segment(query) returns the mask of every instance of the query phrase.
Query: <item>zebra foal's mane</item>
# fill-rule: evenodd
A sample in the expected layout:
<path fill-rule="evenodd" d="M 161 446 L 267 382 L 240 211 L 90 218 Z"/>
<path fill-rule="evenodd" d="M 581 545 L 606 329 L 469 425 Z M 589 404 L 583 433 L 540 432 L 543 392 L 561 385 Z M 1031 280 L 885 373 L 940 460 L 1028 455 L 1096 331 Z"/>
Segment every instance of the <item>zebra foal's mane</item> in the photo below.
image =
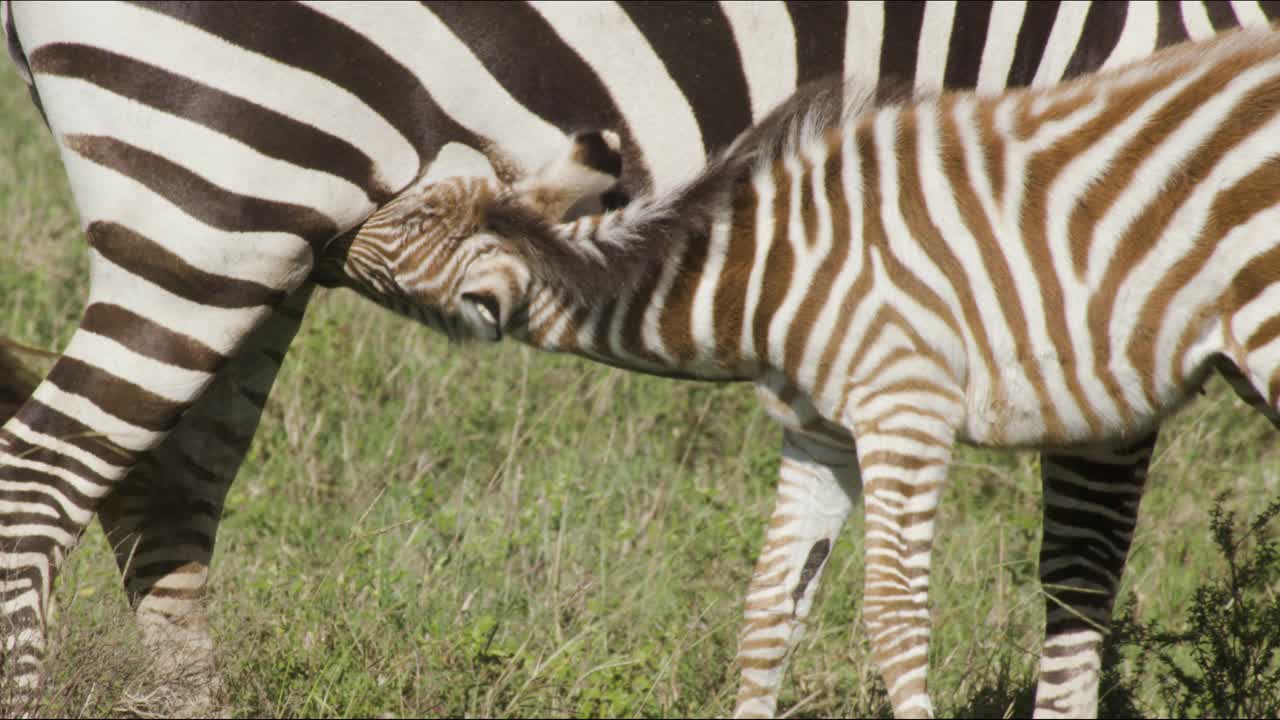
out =
<path fill-rule="evenodd" d="M 882 84 L 878 97 L 875 85 L 834 75 L 804 85 L 760 121 L 741 133 L 730 146 L 711 157 L 702 171 L 681 186 L 660 195 L 642 196 L 623 209 L 561 226 L 531 210 L 516 194 L 504 194 L 484 201 L 480 231 L 494 234 L 528 262 L 533 276 L 550 288 L 584 301 L 604 295 L 617 296 L 651 275 L 670 253 L 679 252 L 687 240 L 709 234 L 715 209 L 722 208 L 725 196 L 804 144 L 875 109 L 908 97 L 910 88 Z M 583 223 L 598 224 L 590 244 L 575 243 L 573 238 Z"/>

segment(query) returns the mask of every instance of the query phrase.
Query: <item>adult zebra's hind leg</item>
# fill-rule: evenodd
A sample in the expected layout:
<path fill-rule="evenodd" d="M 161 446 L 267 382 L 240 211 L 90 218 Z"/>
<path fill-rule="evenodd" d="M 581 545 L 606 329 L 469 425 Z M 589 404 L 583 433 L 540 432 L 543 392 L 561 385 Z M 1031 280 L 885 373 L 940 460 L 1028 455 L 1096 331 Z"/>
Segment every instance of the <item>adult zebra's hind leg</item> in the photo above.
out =
<path fill-rule="evenodd" d="M 1154 432 L 1128 445 L 1042 455 L 1041 471 L 1044 490 L 1044 521 L 1039 573 L 1046 600 L 1046 626 L 1036 697 L 1035 717 L 1097 717 L 1102 642 L 1109 627 L 1116 594 L 1127 557 L 1156 436 Z"/>
<path fill-rule="evenodd" d="M 138 710 L 170 716 L 207 716 L 226 709 L 226 689 L 216 665 L 206 614 L 205 597 L 208 573 L 225 496 L 249 448 L 265 402 L 288 347 L 299 326 L 312 287 L 307 286 L 292 295 L 248 340 L 239 354 L 220 370 L 211 386 L 157 449 L 104 501 L 98 516 L 114 550 L 128 596 L 153 663 L 152 676 L 162 692 Z"/>
<path fill-rule="evenodd" d="M 39 683 L 45 646 L 46 606 L 57 571 L 106 496 L 161 442 L 206 390 L 216 373 L 305 276 L 310 267 L 311 248 L 299 237 L 284 254 L 277 242 L 274 255 L 258 257 L 246 246 L 239 255 L 223 253 L 232 267 L 219 266 L 206 254 L 201 268 L 122 225 L 90 223 L 92 289 L 84 317 L 61 357 L 20 410 L 0 430 L 0 626 L 6 711 L 29 712 Z M 264 273 L 259 280 L 236 275 L 247 270 Z M 203 251 L 198 234 L 190 245 Z"/>
<path fill-rule="evenodd" d="M 745 601 L 745 617 L 740 637 L 737 661 L 742 670 L 734 717 L 772 717 L 776 711 L 777 697 L 788 654 L 801 637 L 829 554 L 860 490 L 857 461 L 854 449 L 823 442 L 790 428 L 785 433 L 776 503 Z"/>

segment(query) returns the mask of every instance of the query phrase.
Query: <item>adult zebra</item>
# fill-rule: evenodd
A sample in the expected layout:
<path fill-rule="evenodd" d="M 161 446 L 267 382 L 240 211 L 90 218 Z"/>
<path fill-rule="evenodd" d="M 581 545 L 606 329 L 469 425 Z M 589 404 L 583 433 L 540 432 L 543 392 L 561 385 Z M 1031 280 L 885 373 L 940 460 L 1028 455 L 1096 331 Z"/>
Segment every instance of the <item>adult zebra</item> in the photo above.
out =
<path fill-rule="evenodd" d="M 10 622 L 5 643 L 8 678 L 25 687 L 35 683 L 43 650 L 44 604 L 59 565 L 95 512 L 115 545 L 145 638 L 175 663 L 213 671 L 201 601 L 222 503 L 311 292 L 307 280 L 317 249 L 359 222 L 428 167 L 439 172 L 475 167 L 481 149 L 507 152 L 504 163 L 533 168 L 562 145 L 564 129 L 616 126 L 630 149 L 624 187 L 669 187 L 803 81 L 852 67 L 900 77 L 918 88 L 1042 83 L 1148 53 L 1156 46 L 1239 23 L 1265 22 L 1271 7 L 1252 3 L 1082 4 L 740 4 L 673 6 L 642 4 L 427 5 L 176 4 L 4 4 L 6 39 L 59 145 L 91 249 L 91 293 L 80 327 L 45 381 L 0 434 L 4 452 L 0 476 L 0 609 Z M 1045 544 L 1051 581 L 1079 581 L 1086 590 L 1062 600 L 1086 608 L 1089 587 L 1111 588 L 1127 547 L 1127 533 L 1101 545 L 1059 531 L 1052 525 Z M 1077 474 L 1122 473 L 1140 488 L 1151 440 L 1127 455 L 1045 463 L 1050 515 Z M 1073 646 L 1088 627 L 1066 610 L 1052 609 L 1050 634 Z M 807 470 L 795 452 L 790 481 L 827 493 L 841 480 Z M 776 516 L 805 510 L 780 501 Z M 1112 564 L 1079 561 L 1090 552 Z M 768 681 L 749 692 L 769 697 Z"/>

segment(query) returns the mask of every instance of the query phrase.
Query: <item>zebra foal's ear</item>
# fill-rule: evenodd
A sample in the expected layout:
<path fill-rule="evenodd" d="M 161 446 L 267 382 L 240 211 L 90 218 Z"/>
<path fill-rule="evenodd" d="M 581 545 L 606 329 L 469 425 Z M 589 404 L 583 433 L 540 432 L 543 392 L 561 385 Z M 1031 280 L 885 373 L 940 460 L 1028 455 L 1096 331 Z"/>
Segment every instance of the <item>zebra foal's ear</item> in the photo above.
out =
<path fill-rule="evenodd" d="M 621 137 L 610 129 L 573 133 L 564 151 L 534 174 L 513 186 L 513 194 L 547 221 L 558 222 L 575 205 L 586 198 L 602 195 L 616 184 L 622 172 Z"/>
<path fill-rule="evenodd" d="M 612 178 L 616 182 L 622 172 L 621 137 L 611 129 L 576 133 L 572 137 L 572 155 L 574 162 L 583 167 Z"/>
<path fill-rule="evenodd" d="M 540 171 L 511 187 L 510 191 L 478 201 L 479 223 L 473 234 L 496 240 L 507 252 L 489 255 L 469 266 L 458 290 L 459 316 L 473 338 L 498 341 L 515 311 L 525 304 L 530 281 L 535 277 L 555 287 L 577 289 L 599 274 L 580 253 L 575 252 L 557 234 L 554 226 L 573 206 L 586 198 L 603 194 L 616 184 L 622 169 L 621 141 L 613 131 L 592 131 L 572 135 L 566 148 Z"/>

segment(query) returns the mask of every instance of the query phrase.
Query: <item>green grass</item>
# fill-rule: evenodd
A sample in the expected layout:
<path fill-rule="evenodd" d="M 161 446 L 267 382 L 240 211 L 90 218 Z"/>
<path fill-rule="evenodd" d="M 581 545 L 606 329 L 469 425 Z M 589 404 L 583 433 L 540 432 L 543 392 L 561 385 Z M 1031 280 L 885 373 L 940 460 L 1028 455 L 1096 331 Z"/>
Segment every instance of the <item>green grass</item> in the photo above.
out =
<path fill-rule="evenodd" d="M 737 676 L 732 667 L 743 594 L 772 504 L 780 433 L 756 406 L 750 388 L 682 383 L 635 376 L 517 347 L 458 347 L 343 292 L 319 292 L 283 369 L 254 445 L 228 500 L 211 581 L 212 624 L 236 714 L 282 716 L 393 715 L 724 715 L 731 711 Z M 939 712 L 984 715 L 1027 712 L 1044 607 L 1035 581 L 1040 495 L 1035 456 L 962 449 L 944 497 L 934 560 L 932 688 Z M 1216 379 L 1207 393 L 1171 423 L 1162 437 L 1123 589 L 1139 619 L 1179 624 L 1199 582 L 1224 570 L 1207 534 L 1212 497 L 1228 490 L 1227 509 L 1248 513 L 1276 496 L 1280 450 L 1266 421 L 1249 413 Z M 11 71 L 0 91 L 0 286 L 7 308 L 0 334 L 41 348 L 59 349 L 73 330 L 86 291 L 84 247 L 52 142 Z M 62 713 L 90 715 L 116 712 L 146 680 L 128 672 L 134 635 L 107 546 L 95 525 L 67 565 L 58 587 L 60 617 L 50 686 Z M 806 638 L 794 657 L 780 706 L 802 716 L 882 714 L 888 711 L 861 625 L 861 518 L 858 510 L 834 551 Z M 1127 677 L 1148 714 L 1166 712 L 1152 678 Z"/>

